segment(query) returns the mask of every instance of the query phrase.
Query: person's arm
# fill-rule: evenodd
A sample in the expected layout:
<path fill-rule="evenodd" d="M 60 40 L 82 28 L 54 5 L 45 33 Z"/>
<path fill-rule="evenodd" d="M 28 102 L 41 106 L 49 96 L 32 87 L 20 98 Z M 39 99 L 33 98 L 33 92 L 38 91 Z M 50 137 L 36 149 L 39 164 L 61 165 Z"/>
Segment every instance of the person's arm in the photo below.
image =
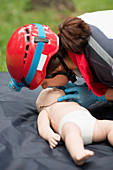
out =
<path fill-rule="evenodd" d="M 108 88 L 108 89 L 105 94 L 106 95 L 104 95 L 106 100 L 109 101 L 113 101 L 113 87 L 112 87 Z"/>
<path fill-rule="evenodd" d="M 39 115 L 37 121 L 39 134 L 41 137 L 49 142 L 50 148 L 54 149 L 53 148 L 59 143 L 56 141 L 60 141 L 60 135 L 56 133 L 53 133 L 55 132 L 51 129 L 50 124 L 50 122 L 48 116 L 48 114 L 46 110 L 42 110 Z"/>

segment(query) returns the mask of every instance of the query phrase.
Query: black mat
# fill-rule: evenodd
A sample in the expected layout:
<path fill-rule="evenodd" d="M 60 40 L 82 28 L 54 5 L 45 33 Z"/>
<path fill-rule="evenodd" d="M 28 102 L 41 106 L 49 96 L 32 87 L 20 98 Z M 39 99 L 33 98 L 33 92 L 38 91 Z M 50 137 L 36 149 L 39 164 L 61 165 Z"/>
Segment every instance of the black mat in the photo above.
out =
<path fill-rule="evenodd" d="M 36 109 L 35 102 L 37 97 L 39 93 L 42 89 L 40 87 L 33 91 L 23 88 L 21 92 L 17 93 L 12 91 L 8 89 L 8 84 L 10 77 L 8 73 L 0 73 L 0 170 L 83 170 L 113 170 L 113 147 L 108 144 L 107 140 L 101 143 L 97 143 L 86 146 L 86 148 L 93 150 L 96 154 L 88 160 L 86 162 L 82 167 L 78 167 L 74 164 L 67 151 L 63 142 L 61 141 L 59 145 L 55 149 L 51 150 L 47 142 L 39 137 L 37 129 L 37 124 L 36 124 L 38 113 Z M 100 119 L 104 119 L 104 118 L 113 120 L 113 107 L 112 103 L 103 104 L 98 103 L 89 108 L 92 114 L 96 117 Z"/>

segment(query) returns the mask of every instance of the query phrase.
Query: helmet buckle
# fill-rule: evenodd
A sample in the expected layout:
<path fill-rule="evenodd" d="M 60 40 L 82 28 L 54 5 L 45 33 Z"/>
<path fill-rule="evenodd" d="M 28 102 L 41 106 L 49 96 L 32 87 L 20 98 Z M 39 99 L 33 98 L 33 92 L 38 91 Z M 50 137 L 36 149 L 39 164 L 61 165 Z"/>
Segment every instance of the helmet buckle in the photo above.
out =
<path fill-rule="evenodd" d="M 20 91 L 22 87 L 20 87 L 16 81 L 13 80 L 15 79 L 11 79 L 9 83 L 9 88 L 14 91 L 19 92 Z"/>

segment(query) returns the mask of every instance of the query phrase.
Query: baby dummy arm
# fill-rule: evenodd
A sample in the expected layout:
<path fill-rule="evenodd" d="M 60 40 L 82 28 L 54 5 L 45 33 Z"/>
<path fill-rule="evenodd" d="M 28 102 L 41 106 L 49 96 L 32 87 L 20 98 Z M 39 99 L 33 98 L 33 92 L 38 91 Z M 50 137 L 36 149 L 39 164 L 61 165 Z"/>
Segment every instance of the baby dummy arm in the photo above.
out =
<path fill-rule="evenodd" d="M 38 130 L 41 137 L 49 142 L 50 148 L 52 149 L 59 143 L 56 141 L 60 141 L 60 135 L 56 133 L 53 133 L 55 132 L 51 129 L 50 124 L 50 122 L 48 116 L 48 114 L 46 110 L 42 110 L 39 115 L 38 118 L 37 122 L 38 126 Z"/>

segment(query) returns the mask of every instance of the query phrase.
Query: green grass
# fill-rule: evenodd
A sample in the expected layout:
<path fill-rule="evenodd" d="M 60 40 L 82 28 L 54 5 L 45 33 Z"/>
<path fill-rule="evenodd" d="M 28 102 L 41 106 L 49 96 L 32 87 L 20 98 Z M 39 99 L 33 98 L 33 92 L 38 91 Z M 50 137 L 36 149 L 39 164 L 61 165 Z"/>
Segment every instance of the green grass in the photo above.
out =
<path fill-rule="evenodd" d="M 32 6 L 31 5 L 30 0 L 0 0 L 0 71 L 7 71 L 6 62 L 5 63 L 6 49 L 7 43 L 13 32 L 20 26 L 31 23 L 38 23 L 46 25 L 49 25 L 51 29 L 57 33 L 58 33 L 58 25 L 68 16 L 72 16 L 79 15 L 83 13 L 88 12 L 100 10 L 111 9 L 113 8 L 113 0 L 73 0 L 74 4 L 75 4 L 76 10 L 75 12 L 72 12 L 67 9 L 68 10 L 59 11 L 53 7 L 49 8 L 43 8 L 35 10 L 32 10 Z"/>

